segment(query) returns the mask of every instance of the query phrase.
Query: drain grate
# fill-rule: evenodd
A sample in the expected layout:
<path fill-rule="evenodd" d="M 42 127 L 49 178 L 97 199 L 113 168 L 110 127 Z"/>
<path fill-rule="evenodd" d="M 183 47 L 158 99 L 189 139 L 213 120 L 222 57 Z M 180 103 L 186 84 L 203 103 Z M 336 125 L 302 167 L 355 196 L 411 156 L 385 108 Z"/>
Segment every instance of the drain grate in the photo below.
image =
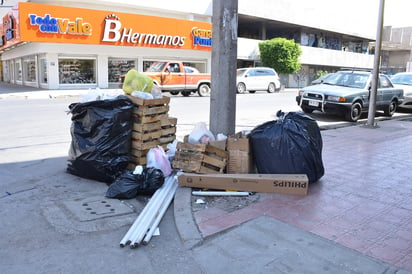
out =
<path fill-rule="evenodd" d="M 99 198 L 93 197 L 95 198 L 89 198 L 72 200 L 64 201 L 63 203 L 66 208 L 80 221 L 89 221 L 109 217 L 116 216 L 133 213 L 132 209 L 123 203 L 116 199 L 107 199 L 99 197 Z"/>
<path fill-rule="evenodd" d="M 103 200 L 104 201 L 95 201 L 88 203 L 86 202 L 81 205 L 86 208 L 84 209 L 89 212 L 91 214 L 102 215 L 111 213 L 115 212 L 115 208 L 112 207 L 108 202 Z"/>

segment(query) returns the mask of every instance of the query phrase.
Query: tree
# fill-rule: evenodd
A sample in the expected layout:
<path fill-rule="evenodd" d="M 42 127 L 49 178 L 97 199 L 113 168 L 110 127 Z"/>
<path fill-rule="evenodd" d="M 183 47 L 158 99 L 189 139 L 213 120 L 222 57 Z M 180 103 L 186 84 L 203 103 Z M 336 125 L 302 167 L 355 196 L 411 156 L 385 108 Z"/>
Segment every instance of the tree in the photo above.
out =
<path fill-rule="evenodd" d="M 264 41 L 259 43 L 260 57 L 263 65 L 275 69 L 278 73 L 289 74 L 296 72 L 301 68 L 301 64 L 299 58 L 302 53 L 302 51 L 299 44 L 292 39 L 280 38 L 275 38 L 273 39 Z"/>

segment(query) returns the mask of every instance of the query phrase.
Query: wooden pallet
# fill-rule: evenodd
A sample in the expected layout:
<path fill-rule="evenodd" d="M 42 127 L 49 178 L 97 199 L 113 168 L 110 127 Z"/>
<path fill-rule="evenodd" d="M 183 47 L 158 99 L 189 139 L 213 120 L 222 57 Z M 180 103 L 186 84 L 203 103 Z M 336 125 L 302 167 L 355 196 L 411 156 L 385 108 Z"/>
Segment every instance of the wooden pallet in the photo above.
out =
<path fill-rule="evenodd" d="M 205 174 L 210 173 L 224 173 L 225 168 L 227 164 L 228 155 L 226 151 L 216 147 L 206 144 L 194 144 L 178 142 L 174 159 L 172 163 L 173 168 L 181 169 L 185 172 L 189 172 Z"/>

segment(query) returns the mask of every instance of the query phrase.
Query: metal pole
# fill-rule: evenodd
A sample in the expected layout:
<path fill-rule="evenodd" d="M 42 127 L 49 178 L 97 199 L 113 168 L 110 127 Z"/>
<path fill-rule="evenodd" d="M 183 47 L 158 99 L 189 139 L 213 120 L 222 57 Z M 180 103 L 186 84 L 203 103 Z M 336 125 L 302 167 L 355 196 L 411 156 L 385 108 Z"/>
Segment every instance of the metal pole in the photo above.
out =
<path fill-rule="evenodd" d="M 376 98 L 377 90 L 379 82 L 379 76 L 380 60 L 381 52 L 382 38 L 383 22 L 384 10 L 385 0 L 380 0 L 379 12 L 378 17 L 378 22 L 376 38 L 373 72 L 372 84 L 370 92 L 369 103 L 368 117 L 367 126 L 370 127 L 376 127 L 375 121 L 376 103 Z"/>

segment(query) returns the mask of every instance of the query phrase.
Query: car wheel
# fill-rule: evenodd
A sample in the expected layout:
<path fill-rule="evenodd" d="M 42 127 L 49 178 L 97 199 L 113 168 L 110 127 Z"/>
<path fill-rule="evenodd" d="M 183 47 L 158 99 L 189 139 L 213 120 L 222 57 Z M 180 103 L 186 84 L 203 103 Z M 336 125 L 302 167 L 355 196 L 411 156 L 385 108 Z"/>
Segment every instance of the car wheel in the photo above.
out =
<path fill-rule="evenodd" d="M 190 96 L 191 92 L 192 91 L 182 91 L 181 94 L 185 97 L 186 97 Z"/>
<path fill-rule="evenodd" d="M 274 93 L 276 91 L 276 87 L 274 83 L 269 83 L 267 91 L 269 93 Z"/>
<path fill-rule="evenodd" d="M 208 84 L 201 84 L 198 89 L 198 92 L 199 96 L 203 97 L 206 96 L 210 96 L 210 92 L 211 90 Z"/>
<path fill-rule="evenodd" d="M 349 111 L 346 114 L 346 119 L 351 122 L 355 122 L 361 117 L 362 111 L 362 107 L 360 103 L 356 102 L 351 106 L 351 107 Z"/>
<path fill-rule="evenodd" d="M 393 115 L 395 112 L 397 108 L 397 102 L 394 100 L 392 100 L 389 105 L 388 105 L 384 111 L 384 115 L 389 117 L 393 116 Z"/>
<path fill-rule="evenodd" d="M 170 94 L 173 95 L 178 95 L 179 93 L 179 91 L 170 91 Z"/>
<path fill-rule="evenodd" d="M 239 83 L 237 86 L 237 93 L 241 94 L 245 93 L 246 89 L 246 87 L 244 83 Z"/>
<path fill-rule="evenodd" d="M 305 107 L 301 107 L 302 111 L 305 113 L 309 114 L 313 112 L 315 110 Z"/>
<path fill-rule="evenodd" d="M 249 93 L 253 94 L 257 91 L 254 90 L 250 90 Z"/>

